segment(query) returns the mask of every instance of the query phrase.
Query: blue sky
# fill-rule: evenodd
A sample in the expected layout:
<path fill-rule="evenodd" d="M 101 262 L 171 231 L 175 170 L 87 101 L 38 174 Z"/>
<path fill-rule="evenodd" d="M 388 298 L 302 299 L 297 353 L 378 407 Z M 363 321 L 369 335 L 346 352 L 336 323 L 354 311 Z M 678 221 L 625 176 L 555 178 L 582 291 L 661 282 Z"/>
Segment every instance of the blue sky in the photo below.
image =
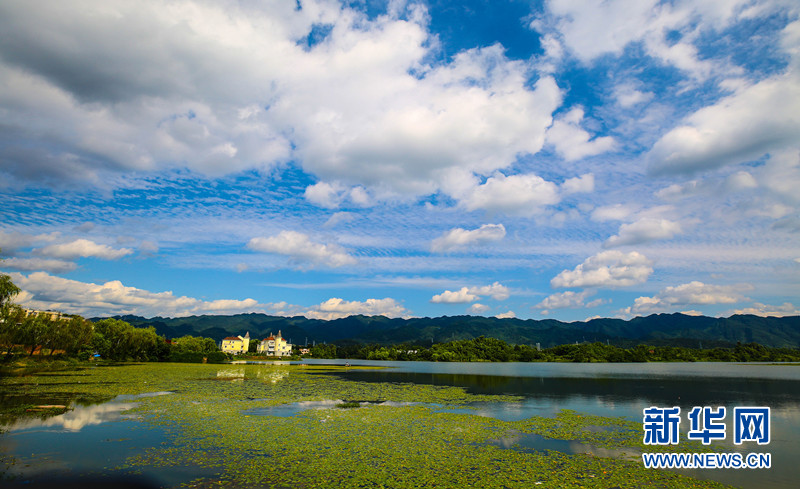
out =
<path fill-rule="evenodd" d="M 16 301 L 26 306 L 96 316 L 122 314 L 177 316 L 249 312 L 331 319 L 357 313 L 403 317 L 465 314 L 574 321 L 595 317 L 630 317 L 655 313 L 800 315 L 800 21 L 800 6 L 789 0 L 543 2 L 209 1 L 102 1 L 48 2 L 7 0 L 0 7 L 0 266 L 23 290 Z"/>

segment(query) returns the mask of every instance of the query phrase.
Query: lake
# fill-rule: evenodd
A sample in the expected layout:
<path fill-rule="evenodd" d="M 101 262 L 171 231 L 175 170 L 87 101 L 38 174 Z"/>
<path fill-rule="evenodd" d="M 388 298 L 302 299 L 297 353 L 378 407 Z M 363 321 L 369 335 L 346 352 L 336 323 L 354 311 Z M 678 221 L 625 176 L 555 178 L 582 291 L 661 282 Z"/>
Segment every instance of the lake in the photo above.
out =
<path fill-rule="evenodd" d="M 281 385 L 293 379 L 291 372 L 302 364 L 314 366 L 352 364 L 352 368 L 338 369 L 321 375 L 367 385 L 405 385 L 459 387 L 476 396 L 508 395 L 521 398 L 515 402 L 472 401 L 462 407 L 444 407 L 444 403 L 386 403 L 399 406 L 423 404 L 435 411 L 515 422 L 535 416 L 556 416 L 563 408 L 593 415 L 619 417 L 641 423 L 643 408 L 681 406 L 681 442 L 690 423 L 685 414 L 695 406 L 724 406 L 730 411 L 737 406 L 766 406 L 771 408 L 771 443 L 765 446 L 733 445 L 731 438 L 732 428 L 728 420 L 727 439 L 718 443 L 727 452 L 771 452 L 772 468 L 755 470 L 707 470 L 681 471 L 693 477 L 714 480 L 745 488 L 794 488 L 800 475 L 800 442 L 800 365 L 680 363 L 607 364 L 390 362 L 353 360 L 308 360 L 300 362 L 268 362 L 263 364 L 168 367 L 175 369 L 198 369 L 226 382 L 214 384 L 234 393 L 249 386 L 246 382 L 257 377 L 261 385 Z M 111 402 L 74 407 L 72 411 L 42 420 L 28 418 L 5 427 L 9 431 L 1 438 L 3 450 L 23 462 L 17 471 L 28 476 L 44 470 L 66 470 L 76 466 L 80 471 L 102 473 L 106 467 L 123 466 L 130 457 L 163 444 L 168 437 L 164 423 L 143 422 L 143 415 L 129 409 L 138 404 L 176 398 L 180 393 L 169 394 L 169 381 L 153 377 L 150 382 L 157 390 L 150 393 L 115 397 Z M 225 407 L 251 420 L 263 415 L 290 419 L 318 409 L 332 411 L 330 396 L 291 403 L 270 403 L 249 391 L 238 405 Z M 489 440 L 498 447 L 515 450 L 555 450 L 569 454 L 590 453 L 600 456 L 619 456 L 618 451 L 565 440 L 553 440 L 529 433 Z M 163 484 L 176 484 L 214 472 L 212 468 L 174 467 L 147 470 Z M 188 402 L 175 402 L 174 407 L 184 409 Z M 262 403 L 247 410 L 248 403 Z M 144 392 L 140 386 L 130 392 Z"/>
<path fill-rule="evenodd" d="M 336 374 L 348 379 L 371 382 L 405 382 L 464 387 L 470 392 L 481 394 L 505 394 L 525 396 L 522 403 L 497 403 L 481 406 L 477 414 L 505 420 L 525 419 L 531 416 L 551 416 L 563 408 L 603 416 L 618 416 L 639 422 L 643 419 L 642 410 L 651 406 L 666 407 L 680 406 L 682 415 L 681 428 L 684 434 L 690 424 L 686 415 L 694 406 L 725 406 L 730 414 L 735 406 L 766 406 L 771 408 L 772 439 L 767 448 L 758 447 L 755 451 L 772 453 L 772 468 L 760 470 L 688 470 L 680 471 L 698 478 L 711 479 L 746 488 L 795 488 L 800 477 L 800 467 L 796 464 L 800 457 L 800 365 L 785 365 L 750 363 L 565 363 L 401 362 L 354 360 L 315 360 L 304 363 L 343 365 L 346 361 L 355 366 L 373 365 L 390 368 L 371 371 L 356 370 Z M 739 451 L 730 441 L 727 451 Z M 732 435 L 733 429 L 728 422 L 727 433 Z"/>

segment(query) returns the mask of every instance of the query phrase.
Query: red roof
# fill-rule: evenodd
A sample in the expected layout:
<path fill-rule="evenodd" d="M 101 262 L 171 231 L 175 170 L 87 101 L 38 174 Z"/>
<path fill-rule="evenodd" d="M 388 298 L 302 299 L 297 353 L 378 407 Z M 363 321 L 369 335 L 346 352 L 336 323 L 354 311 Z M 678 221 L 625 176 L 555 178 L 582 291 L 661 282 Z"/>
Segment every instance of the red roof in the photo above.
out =
<path fill-rule="evenodd" d="M 227 337 L 223 339 L 226 340 L 237 340 L 241 341 L 241 338 L 237 337 Z"/>

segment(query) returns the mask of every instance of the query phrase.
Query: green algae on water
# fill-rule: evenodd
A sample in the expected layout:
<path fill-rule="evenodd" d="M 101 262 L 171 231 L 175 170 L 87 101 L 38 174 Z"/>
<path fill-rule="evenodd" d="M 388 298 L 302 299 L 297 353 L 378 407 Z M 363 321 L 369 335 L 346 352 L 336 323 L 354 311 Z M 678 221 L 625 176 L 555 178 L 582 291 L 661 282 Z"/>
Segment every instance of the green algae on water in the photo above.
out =
<path fill-rule="evenodd" d="M 488 441 L 524 432 L 606 447 L 638 447 L 642 439 L 641 425 L 629 421 L 565 411 L 553 418 L 539 417 L 513 422 L 463 413 L 439 412 L 435 407 L 467 406 L 477 402 L 520 402 L 519 396 L 469 394 L 463 388 L 402 383 L 371 383 L 350 381 L 336 376 L 316 375 L 345 367 L 288 365 L 222 365 L 142 364 L 81 370 L 52 377 L 12 377 L 1 379 L 3 386 L 45 397 L 79 392 L 88 397 L 100 398 L 168 391 L 170 395 L 141 397 L 131 411 L 143 422 L 165 429 L 165 442 L 132 455 L 122 466 L 109 469 L 147 473 L 151 469 L 198 467 L 207 476 L 185 481 L 185 487 L 384 487 L 403 488 L 426 487 L 656 487 L 725 487 L 715 482 L 701 481 L 666 471 L 644 469 L 640 461 L 583 454 L 570 455 L 556 451 L 526 451 L 497 447 Z M 246 415 L 254 409 L 309 402 L 330 403 L 330 408 L 307 409 L 290 416 Z M 358 399 L 359 409 L 335 409 L 335 404 Z"/>

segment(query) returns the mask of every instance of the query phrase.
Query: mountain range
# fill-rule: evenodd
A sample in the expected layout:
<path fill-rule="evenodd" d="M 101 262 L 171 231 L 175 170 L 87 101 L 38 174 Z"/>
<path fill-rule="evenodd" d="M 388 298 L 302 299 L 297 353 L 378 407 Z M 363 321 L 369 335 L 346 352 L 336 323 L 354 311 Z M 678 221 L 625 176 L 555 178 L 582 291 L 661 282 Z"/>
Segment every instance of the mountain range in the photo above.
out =
<path fill-rule="evenodd" d="M 467 339 L 483 336 L 496 338 L 511 344 L 539 344 L 544 348 L 567 343 L 598 341 L 628 347 L 641 343 L 704 348 L 754 342 L 771 347 L 800 347 L 800 316 L 782 317 L 763 317 L 751 315 L 736 315 L 726 318 L 672 314 L 658 314 L 626 320 L 611 318 L 592 319 L 584 322 L 566 322 L 550 319 L 542 320 L 472 316 L 447 316 L 431 318 L 392 318 L 356 315 L 334 320 L 309 319 L 301 316 L 285 317 L 251 313 L 226 316 L 206 315 L 174 318 L 127 316 L 115 316 L 138 327 L 154 327 L 159 334 L 171 339 L 186 335 L 209 337 L 218 342 L 224 337 L 249 333 L 251 338 L 258 339 L 278 332 L 295 344 L 338 343 L 416 344 L 421 345 Z"/>

